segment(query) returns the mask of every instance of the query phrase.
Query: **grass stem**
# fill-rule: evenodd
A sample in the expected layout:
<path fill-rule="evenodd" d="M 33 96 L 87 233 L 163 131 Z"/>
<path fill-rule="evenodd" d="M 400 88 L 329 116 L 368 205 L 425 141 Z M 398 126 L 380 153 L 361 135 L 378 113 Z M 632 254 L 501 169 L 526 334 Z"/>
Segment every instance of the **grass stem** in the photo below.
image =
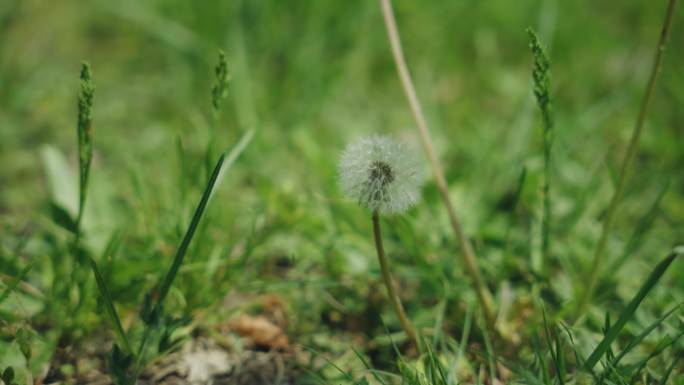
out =
<path fill-rule="evenodd" d="M 404 308 L 398 295 L 395 290 L 394 284 L 389 269 L 389 265 L 385 255 L 382 239 L 379 214 L 375 210 L 372 215 L 374 238 L 378 257 L 384 281 L 387 288 L 388 298 L 400 322 L 402 328 L 406 334 L 408 339 L 417 347 L 419 347 L 419 340 L 412 324 L 406 315 Z"/>
<path fill-rule="evenodd" d="M 485 284 L 476 261 L 476 256 L 472 246 L 465 234 L 458 216 L 451 201 L 447 185 L 441 165 L 435 151 L 425 118 L 411 77 L 404 56 L 391 2 L 390 0 L 380 0 L 384 19 L 391 47 L 394 60 L 401 82 L 419 131 L 422 145 L 428 156 L 432 171 L 435 177 L 438 189 L 445 204 L 452 228 L 459 242 L 460 249 L 464 264 L 484 313 L 487 324 L 494 333 L 495 314 L 492 296 Z"/>
<path fill-rule="evenodd" d="M 552 111 L 552 101 L 550 92 L 551 84 L 549 71 L 550 63 L 536 33 L 530 28 L 526 29 L 530 39 L 530 45 L 534 58 L 534 64 L 532 74 L 534 86 L 533 90 L 542 116 L 543 124 L 543 178 L 542 191 L 543 207 L 541 227 L 541 236 L 542 240 L 541 249 L 541 266 L 539 266 L 539 272 L 546 276 L 549 260 L 549 247 L 551 215 L 550 180 L 551 174 L 551 159 L 554 131 L 554 123 Z"/>
<path fill-rule="evenodd" d="M 659 40 L 655 52 L 650 74 L 632 135 L 625 155 L 622 162 L 616 187 L 604 219 L 601 234 L 593 258 L 590 270 L 588 271 L 589 277 L 583 293 L 578 304 L 576 316 L 581 317 L 592 298 L 595 288 L 600 277 L 601 268 L 605 255 L 605 249 L 608 237 L 611 231 L 618 207 L 623 194 L 629 170 L 634 158 L 647 113 L 651 103 L 657 79 L 661 68 L 662 58 L 670 32 L 674 16 L 677 0 L 669 0 L 668 5 Z"/>

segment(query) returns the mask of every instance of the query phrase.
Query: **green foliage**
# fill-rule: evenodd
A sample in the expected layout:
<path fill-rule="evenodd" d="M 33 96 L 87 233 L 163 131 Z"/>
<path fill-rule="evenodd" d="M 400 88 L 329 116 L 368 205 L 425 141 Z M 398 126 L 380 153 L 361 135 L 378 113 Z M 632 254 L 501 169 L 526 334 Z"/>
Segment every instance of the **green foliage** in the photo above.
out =
<path fill-rule="evenodd" d="M 447 183 L 498 309 L 497 325 L 509 343 L 483 333 L 480 312 L 462 265 L 453 258 L 454 242 L 434 184 L 423 187 L 421 204 L 401 217 L 388 217 L 384 241 L 406 312 L 431 345 L 423 355 L 410 351 L 395 334 L 401 326 L 382 296 L 380 271 L 373 262 L 367 214 L 339 192 L 335 167 L 345 143 L 370 133 L 396 136 L 410 145 L 417 141 L 391 58 L 377 1 L 285 3 L 273 0 L 198 2 L 0 2 L 0 325 L 0 374 L 12 366 L 15 384 L 36 383 L 48 366 L 63 383 L 85 381 L 83 352 L 109 353 L 105 366 L 117 383 L 129 383 L 137 370 L 196 335 L 212 336 L 236 314 L 264 312 L 263 297 L 281 300 L 291 343 L 317 351 L 302 371 L 302 384 L 468 384 L 515 383 L 553 385 L 679 383 L 681 378 L 683 271 L 671 264 L 637 305 L 632 301 L 665 251 L 684 236 L 684 199 L 681 168 L 684 79 L 679 68 L 684 50 L 668 49 L 642 138 L 631 164 L 631 175 L 606 240 L 605 259 L 593 296 L 581 313 L 574 312 L 578 294 L 587 287 L 587 275 L 620 162 L 646 80 L 650 52 L 662 21 L 661 5 L 630 1 L 616 7 L 600 2 L 464 2 L 394 2 L 404 48 L 446 175 Z M 200 220 L 193 219 L 224 148 L 234 149 L 223 158 L 224 184 L 216 181 Z M 74 63 L 81 55 L 91 60 L 96 79 L 84 63 L 80 85 L 75 83 Z M 676 12 L 671 47 L 682 47 L 681 12 Z M 149 330 L 144 354 L 138 355 L 146 326 Z M 583 368 L 590 356 L 597 357 L 591 373 Z M 538 35 L 522 33 L 527 25 L 537 26 Z M 114 343 L 111 353 L 92 348 Z M 78 87 L 78 116 L 74 116 L 74 94 Z M 77 120 L 78 146 L 70 129 Z M 154 311 L 165 286 L 163 303 Z"/>
<path fill-rule="evenodd" d="M 630 302 L 621 313 L 617 322 L 613 325 L 609 325 L 608 317 L 606 320 L 606 334 L 604 338 L 587 359 L 584 364 L 584 368 L 589 371 L 592 371 L 597 362 L 605 355 L 610 356 L 609 352 L 612 343 L 629 320 L 633 317 L 639 306 L 646 296 L 660 280 L 672 262 L 679 256 L 684 253 L 684 247 L 677 247 L 662 261 L 656 267 L 642 285 Z"/>
<path fill-rule="evenodd" d="M 152 293 L 146 294 L 140 316 L 144 323 L 144 330 L 138 351 L 134 352 L 114 304 L 110 290 L 95 260 L 87 254 L 87 258 L 95 278 L 98 290 L 104 302 L 106 310 L 123 351 L 115 343 L 112 351 L 110 365 L 114 377 L 120 385 L 135 382 L 143 366 L 148 361 L 147 352 L 150 339 L 158 340 L 157 354 L 161 354 L 177 347 L 181 340 L 174 336 L 174 331 L 180 326 L 187 324 L 187 320 L 183 321 L 163 315 L 163 306 L 172 284 L 177 276 L 191 242 L 202 218 L 210 198 L 222 173 L 231 166 L 253 137 L 253 130 L 248 130 L 232 151 L 221 154 L 205 187 L 193 216 L 168 271 Z M 92 102 L 93 90 L 90 66 L 84 62 L 81 74 L 81 90 L 79 94 L 78 134 L 80 174 L 80 187 L 78 219 L 75 228 L 76 235 L 75 246 L 78 254 L 85 254 L 80 243 L 81 228 L 79 226 L 83 213 L 88 185 L 88 178 L 92 156 Z M 214 87 L 214 106 L 218 111 L 218 100 L 225 97 L 223 88 L 227 87 L 227 67 L 225 56 L 221 51 L 219 65 L 216 70 L 219 85 Z M 0 298 L 0 303 L 32 267 L 28 265 L 25 269 L 5 291 Z M 105 258 L 111 253 L 115 237 L 105 250 Z M 82 282 L 79 286 L 82 295 L 87 294 Z M 131 366 L 135 361 L 135 367 L 131 372 Z M 154 303 L 150 300 L 154 295 Z"/>

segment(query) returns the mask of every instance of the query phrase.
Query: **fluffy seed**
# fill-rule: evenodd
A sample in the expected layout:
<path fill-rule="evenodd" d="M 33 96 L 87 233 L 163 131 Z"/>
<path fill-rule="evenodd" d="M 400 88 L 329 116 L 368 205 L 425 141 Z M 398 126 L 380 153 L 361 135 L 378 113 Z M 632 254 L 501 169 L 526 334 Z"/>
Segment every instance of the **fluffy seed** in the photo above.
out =
<path fill-rule="evenodd" d="M 418 163 L 402 145 L 389 137 L 375 136 L 361 139 L 347 146 L 341 157 L 339 169 L 339 179 L 340 185 L 345 194 L 370 210 L 386 214 L 404 212 L 415 204 L 419 198 L 422 179 Z"/>

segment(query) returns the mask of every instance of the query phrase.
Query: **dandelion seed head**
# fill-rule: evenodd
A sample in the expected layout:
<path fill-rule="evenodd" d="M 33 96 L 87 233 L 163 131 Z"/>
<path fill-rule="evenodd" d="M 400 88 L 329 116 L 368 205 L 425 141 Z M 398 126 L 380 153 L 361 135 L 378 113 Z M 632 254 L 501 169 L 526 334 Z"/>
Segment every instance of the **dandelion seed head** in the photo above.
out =
<path fill-rule="evenodd" d="M 378 211 L 383 214 L 400 213 L 404 212 L 417 203 L 420 196 L 420 187 L 423 179 L 418 162 L 403 145 L 388 137 L 380 136 L 363 138 L 347 146 L 341 157 L 339 168 L 339 183 L 344 193 L 352 199 L 356 200 L 359 204 L 373 211 Z"/>

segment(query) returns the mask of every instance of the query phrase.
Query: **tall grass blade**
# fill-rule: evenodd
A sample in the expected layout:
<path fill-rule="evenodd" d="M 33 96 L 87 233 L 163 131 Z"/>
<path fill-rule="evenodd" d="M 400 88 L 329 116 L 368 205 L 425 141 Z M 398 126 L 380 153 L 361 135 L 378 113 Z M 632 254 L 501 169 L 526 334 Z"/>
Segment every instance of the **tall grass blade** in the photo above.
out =
<path fill-rule="evenodd" d="M 467 304 L 465 317 L 463 329 L 458 348 L 457 354 L 455 360 L 454 370 L 457 371 L 460 367 L 466 352 L 467 347 L 470 336 L 470 332 L 472 324 L 473 318 L 473 306 L 472 302 L 468 301 Z"/>
<path fill-rule="evenodd" d="M 504 256 L 505 266 L 512 266 L 515 262 L 511 255 L 511 233 L 516 221 L 516 212 L 518 208 L 527 177 L 527 167 L 523 167 L 519 175 L 516 188 L 510 204 L 510 214 L 508 220 L 508 225 L 506 229 Z"/>
<path fill-rule="evenodd" d="M 604 219 L 601 233 L 594 253 L 586 287 L 578 303 L 577 315 L 581 316 L 591 299 L 602 269 L 602 262 L 605 257 L 605 248 L 608 237 L 611 231 L 616 212 L 622 197 L 631 165 L 636 153 L 636 149 L 642 132 L 646 116 L 649 109 L 661 66 L 662 58 L 670 32 L 674 17 L 677 0 L 669 0 L 658 43 L 655 51 L 650 74 L 629 144 L 621 165 L 618 180 Z"/>
<path fill-rule="evenodd" d="M 662 354 L 668 348 L 675 345 L 684 335 L 684 331 L 681 331 L 672 338 L 668 336 L 658 343 L 655 348 L 648 356 L 643 359 L 637 364 L 638 368 L 635 372 L 637 376 L 643 371 L 651 360 L 656 357 Z"/>
<path fill-rule="evenodd" d="M 572 348 L 575 358 L 575 360 L 578 366 L 583 366 L 585 361 L 585 360 L 576 344 L 573 336 L 567 325 L 560 321 L 560 325 L 563 330 L 568 337 L 568 339 Z"/>
<path fill-rule="evenodd" d="M 214 188 L 226 156 L 225 154 L 222 154 L 217 162 L 206 186 L 189 225 L 176 253 L 173 261 L 169 269 L 159 287 L 158 295 L 155 307 L 156 310 L 162 305 L 176 276 L 186 254 L 188 248 L 206 208 L 210 196 Z"/>
<path fill-rule="evenodd" d="M 112 300 L 111 294 L 101 273 L 95 261 L 92 257 L 88 256 L 89 261 L 96 280 L 97 286 L 104 303 L 108 315 L 114 327 L 114 330 L 118 338 L 125 350 L 127 354 L 133 354 L 133 351 L 121 323 L 120 318 Z"/>
<path fill-rule="evenodd" d="M 426 344 L 427 354 L 426 361 L 427 377 L 430 384 L 439 385 L 447 385 L 448 383 L 447 377 L 443 366 L 437 357 L 436 357 L 435 353 L 428 343 Z"/>
<path fill-rule="evenodd" d="M 617 273 L 632 254 L 637 251 L 642 244 L 641 240 L 652 227 L 652 224 L 657 214 L 660 207 L 660 203 L 667 192 L 669 187 L 669 180 L 659 192 L 656 198 L 651 205 L 647 213 L 641 218 L 629 239 L 627 244 L 622 254 L 611 266 L 608 270 L 613 274 Z"/>
<path fill-rule="evenodd" d="M 554 124 L 552 112 L 552 100 L 550 94 L 551 82 L 549 73 L 550 63 L 536 33 L 529 27 L 527 31 L 530 41 L 530 47 L 532 51 L 534 59 L 534 65 L 532 73 L 534 86 L 533 91 L 543 118 L 543 167 L 544 171 L 542 191 L 543 195 L 542 232 L 542 240 L 541 249 L 542 265 L 540 271 L 543 274 L 548 263 L 549 236 L 550 232 L 551 213 L 550 182 L 551 153 L 553 142 L 553 131 Z"/>
<path fill-rule="evenodd" d="M 538 338 L 535 334 L 532 339 L 533 348 L 536 360 L 537 360 L 541 377 L 544 384 L 551 384 L 550 380 L 549 373 L 546 363 L 546 359 Z"/>
<path fill-rule="evenodd" d="M 619 319 L 610 328 L 607 332 L 604 338 L 594 350 L 586 361 L 584 367 L 588 371 L 592 371 L 595 365 L 610 348 L 611 343 L 614 341 L 627 322 L 634 314 L 641 303 L 646 296 L 657 283 L 673 261 L 679 256 L 684 254 L 684 246 L 680 246 L 675 248 L 664 260 L 659 263 L 631 301 L 621 313 Z"/>
<path fill-rule="evenodd" d="M 625 355 L 627 354 L 643 341 L 650 333 L 664 322 L 671 315 L 677 310 L 681 308 L 682 304 L 678 304 L 655 321 L 650 325 L 641 333 L 633 339 L 630 342 L 614 359 L 611 364 L 612 366 L 616 367 Z"/>
<path fill-rule="evenodd" d="M 546 308 L 542 307 L 542 313 L 544 326 L 544 330 L 546 341 L 557 376 L 560 385 L 564 384 L 565 367 L 561 344 L 558 333 L 554 333 L 553 338 L 549 327 L 545 309 Z"/>
<path fill-rule="evenodd" d="M 682 304 L 680 303 L 666 313 L 654 322 L 637 336 L 631 340 L 627 346 L 616 356 L 611 359 L 609 364 L 607 365 L 608 369 L 600 376 L 599 381 L 600 382 L 612 371 L 617 370 L 618 365 L 623 358 L 646 338 L 651 332 L 665 321 L 671 315 L 677 310 L 681 308 Z"/>
<path fill-rule="evenodd" d="M 141 371 L 151 329 L 151 324 L 160 314 L 163 303 L 175 278 L 177 275 L 191 241 L 217 184 L 224 172 L 234 163 L 238 156 L 242 153 L 253 137 L 255 131 L 250 128 L 242 137 L 229 153 L 224 152 L 219 158 L 207 183 L 192 218 L 171 265 L 163 280 L 160 284 L 157 299 L 151 310 L 146 312 L 143 317 L 146 324 L 143 332 L 143 336 L 140 343 L 136 360 L 135 379 Z"/>
<path fill-rule="evenodd" d="M 170 287 L 178 273 L 190 243 L 193 238 L 197 228 L 204 213 L 209 200 L 215 190 L 216 184 L 223 172 L 231 166 L 237 158 L 243 151 L 254 135 L 254 130 L 249 130 L 243 136 L 236 146 L 228 153 L 223 153 L 219 158 L 215 166 L 198 204 L 193 216 L 170 267 L 159 287 L 158 295 L 153 312 L 159 309 L 168 294 Z"/>
<path fill-rule="evenodd" d="M 78 214 L 76 222 L 77 236 L 80 235 L 80 226 L 83 216 L 87 194 L 87 188 L 93 151 L 92 144 L 92 109 L 94 92 L 94 88 L 92 80 L 92 75 L 89 63 L 83 61 L 80 75 L 81 87 L 78 96 L 78 114 L 77 131 L 79 158 L 80 189 Z"/>
<path fill-rule="evenodd" d="M 555 354 L 555 363 L 557 370 L 558 380 L 560 385 L 564 385 L 566 376 L 566 363 L 564 354 L 563 350 L 562 341 L 559 334 L 557 332 L 554 336 Z"/>

